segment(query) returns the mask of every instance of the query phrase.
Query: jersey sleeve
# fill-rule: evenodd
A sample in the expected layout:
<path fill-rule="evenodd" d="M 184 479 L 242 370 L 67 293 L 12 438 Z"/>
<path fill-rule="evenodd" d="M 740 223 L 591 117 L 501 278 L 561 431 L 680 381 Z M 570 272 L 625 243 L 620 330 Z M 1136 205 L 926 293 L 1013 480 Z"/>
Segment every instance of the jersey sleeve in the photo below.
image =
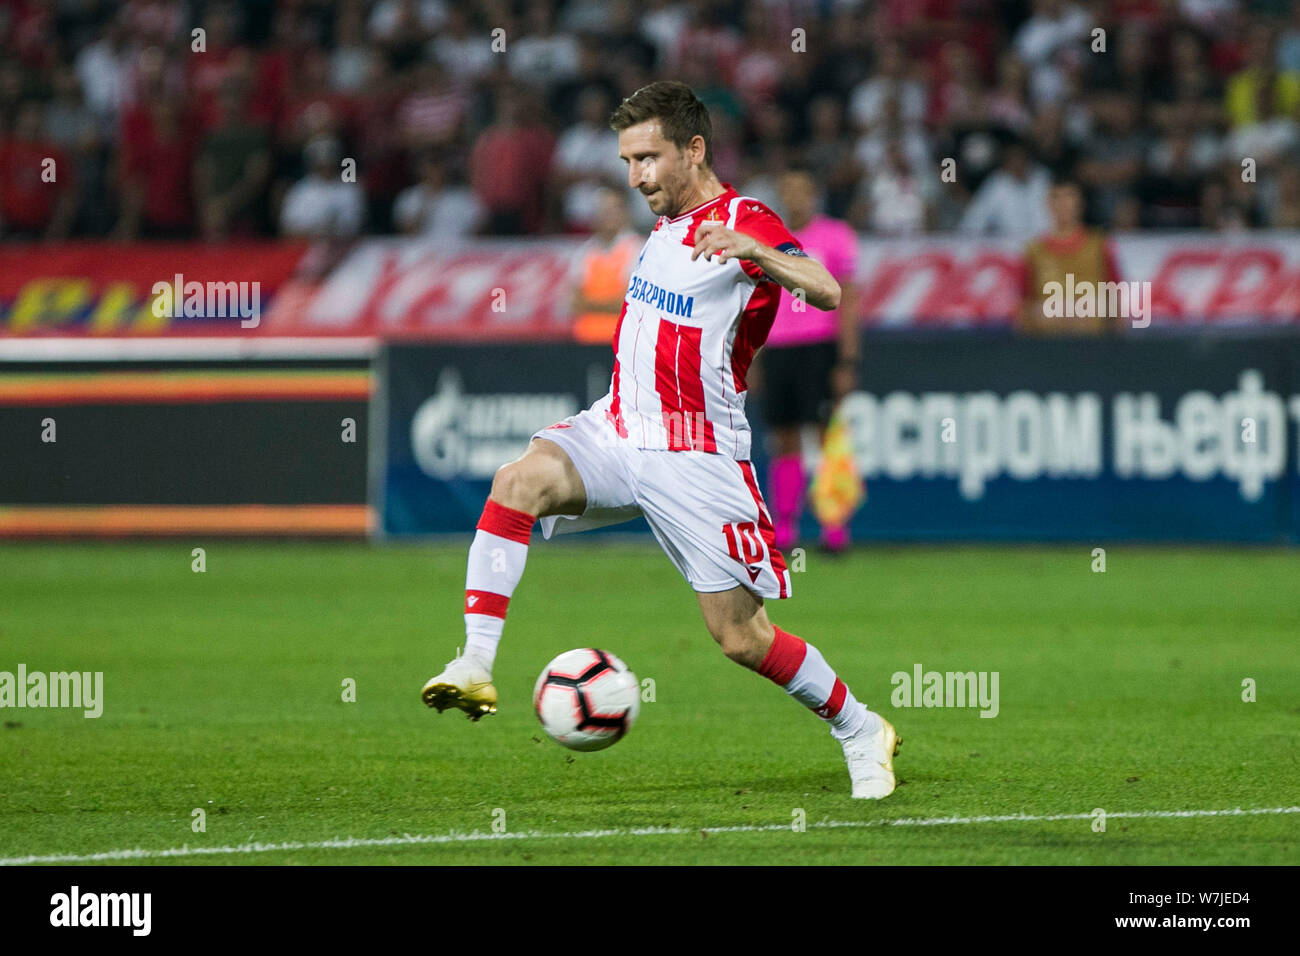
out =
<path fill-rule="evenodd" d="M 795 256 L 807 256 L 802 245 L 773 211 L 762 203 L 752 199 L 742 198 L 736 214 L 734 230 L 750 236 L 780 252 Z M 752 261 L 742 261 L 741 265 L 746 274 L 758 281 L 773 281 Z"/>

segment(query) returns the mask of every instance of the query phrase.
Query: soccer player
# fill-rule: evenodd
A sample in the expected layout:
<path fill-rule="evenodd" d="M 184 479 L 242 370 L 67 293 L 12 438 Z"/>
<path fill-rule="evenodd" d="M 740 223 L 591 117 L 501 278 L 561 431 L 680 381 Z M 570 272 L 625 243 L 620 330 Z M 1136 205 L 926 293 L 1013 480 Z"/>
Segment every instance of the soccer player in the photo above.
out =
<path fill-rule="evenodd" d="M 801 433 L 805 425 L 816 425 L 821 444 L 832 406 L 853 389 L 860 337 L 851 283 L 857 260 L 857 239 L 850 225 L 817 212 L 817 184 L 809 172 L 791 169 L 780 178 L 780 197 L 793 234 L 804 251 L 813 253 L 844 287 L 838 312 L 808 308 L 793 295 L 782 298 L 762 356 L 764 415 L 773 435 L 774 454 L 768 470 L 768 487 L 771 495 L 776 547 L 782 551 L 797 544 L 799 521 L 807 486 L 801 447 Z M 845 525 L 823 525 L 820 543 L 834 553 L 848 548 L 849 536 Z"/>
<path fill-rule="evenodd" d="M 615 361 L 610 391 L 589 409 L 536 433 L 522 457 L 499 468 L 469 551 L 465 594 L 466 650 L 423 686 L 422 699 L 432 709 L 459 708 L 475 720 L 496 712 L 497 694 L 490 677 L 511 596 L 523 573 L 533 525 L 539 518 L 544 537 L 644 516 L 661 547 L 696 593 L 706 626 L 727 657 L 772 681 L 824 720 L 843 748 L 855 798 L 883 798 L 896 789 L 892 760 L 900 740 L 890 723 L 857 700 L 815 646 L 769 622 L 763 600 L 789 598 L 792 583 L 783 556 L 774 545 L 772 522 L 750 462 L 751 431 L 744 413 L 747 369 L 773 323 L 781 289 L 800 290 L 811 307 L 831 311 L 840 304 L 841 289 L 826 267 L 807 255 L 773 211 L 754 199 L 741 196 L 712 172 L 711 123 L 707 108 L 683 82 L 657 81 L 634 92 L 610 116 L 631 187 L 641 192 L 658 220 L 636 261 L 614 336 Z"/>

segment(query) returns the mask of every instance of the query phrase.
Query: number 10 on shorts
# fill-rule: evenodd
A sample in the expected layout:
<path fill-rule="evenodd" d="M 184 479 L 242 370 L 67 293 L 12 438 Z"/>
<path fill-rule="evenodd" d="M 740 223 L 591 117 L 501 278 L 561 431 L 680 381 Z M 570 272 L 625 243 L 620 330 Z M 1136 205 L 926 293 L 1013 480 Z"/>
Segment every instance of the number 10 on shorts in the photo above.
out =
<path fill-rule="evenodd" d="M 754 521 L 724 524 L 723 531 L 727 539 L 729 553 L 736 560 L 746 565 L 763 564 L 766 558 L 766 548 Z"/>

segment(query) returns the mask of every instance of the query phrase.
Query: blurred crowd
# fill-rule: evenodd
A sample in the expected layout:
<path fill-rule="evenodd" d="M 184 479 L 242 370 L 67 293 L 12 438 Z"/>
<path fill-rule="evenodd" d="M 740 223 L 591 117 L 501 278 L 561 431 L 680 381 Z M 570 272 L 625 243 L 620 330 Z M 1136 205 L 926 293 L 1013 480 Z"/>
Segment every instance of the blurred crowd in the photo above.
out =
<path fill-rule="evenodd" d="M 656 78 L 684 79 L 712 109 L 716 171 L 722 180 L 779 208 L 778 175 L 791 166 L 813 171 L 825 212 L 873 235 L 943 232 L 1030 237 L 1049 228 L 1047 197 L 1052 182 L 1068 178 L 1082 187 L 1088 223 L 1108 230 L 1300 228 L 1300 0 L 748 0 L 338 0 L 123 0 L 0 0 L 0 237 L 232 238 L 281 235 L 332 237 L 402 232 L 441 237 L 593 232 L 610 184 L 622 191 L 633 226 L 645 229 L 655 218 L 629 190 L 607 118 L 620 99 Z"/>

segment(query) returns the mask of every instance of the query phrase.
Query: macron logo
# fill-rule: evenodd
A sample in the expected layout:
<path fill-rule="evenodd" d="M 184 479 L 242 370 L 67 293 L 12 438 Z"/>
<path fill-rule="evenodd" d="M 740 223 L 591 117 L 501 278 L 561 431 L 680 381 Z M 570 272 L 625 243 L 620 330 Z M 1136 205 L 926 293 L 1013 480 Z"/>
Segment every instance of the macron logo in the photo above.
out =
<path fill-rule="evenodd" d="M 478 596 L 477 595 L 473 596 L 467 596 L 466 601 L 467 606 L 472 607 L 478 602 Z"/>
<path fill-rule="evenodd" d="M 148 936 L 151 930 L 151 893 L 80 893 L 78 886 L 73 885 L 68 893 L 56 893 L 51 898 L 50 925 L 57 927 L 131 927 L 135 936 Z"/>

